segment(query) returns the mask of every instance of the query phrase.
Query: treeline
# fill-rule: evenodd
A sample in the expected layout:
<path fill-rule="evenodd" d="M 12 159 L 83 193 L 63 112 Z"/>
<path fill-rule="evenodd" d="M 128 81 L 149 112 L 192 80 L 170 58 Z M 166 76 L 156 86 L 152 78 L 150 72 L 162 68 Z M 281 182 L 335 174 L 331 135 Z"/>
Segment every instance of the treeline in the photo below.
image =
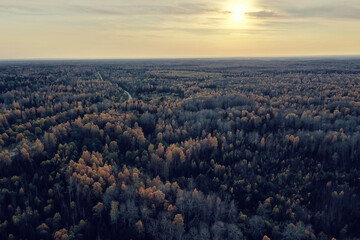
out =
<path fill-rule="evenodd" d="M 360 220 L 360 181 L 359 177 L 360 157 L 360 124 L 359 77 L 351 71 L 358 61 L 339 62 L 338 66 L 349 70 L 336 69 L 319 74 L 320 69 L 334 69 L 334 62 L 300 62 L 295 68 L 292 62 L 288 63 L 288 72 L 284 62 L 262 62 L 242 61 L 196 62 L 190 61 L 182 64 L 169 62 L 83 64 L 35 65 L 2 66 L 0 77 L 0 102 L 0 239 L 113 239 L 117 238 L 132 239 L 354 239 L 360 235 L 358 227 Z M 132 93 L 134 98 L 128 101 L 122 87 Z M 97 70 L 103 72 L 104 82 L 97 78 Z"/>

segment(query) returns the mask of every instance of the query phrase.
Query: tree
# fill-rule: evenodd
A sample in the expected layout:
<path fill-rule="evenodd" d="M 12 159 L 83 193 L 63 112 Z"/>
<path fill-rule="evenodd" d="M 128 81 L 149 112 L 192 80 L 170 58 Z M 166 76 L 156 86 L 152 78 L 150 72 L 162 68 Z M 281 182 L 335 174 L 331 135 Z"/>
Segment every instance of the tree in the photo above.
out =
<path fill-rule="evenodd" d="M 180 235 L 182 235 L 184 232 L 184 219 L 182 215 L 181 214 L 177 214 L 174 216 L 173 223 L 175 230 L 175 232 Z"/>
<path fill-rule="evenodd" d="M 144 228 L 143 224 L 141 220 L 140 219 L 137 223 L 136 221 L 136 229 L 137 233 L 140 238 L 143 238 L 144 234 Z"/>
<path fill-rule="evenodd" d="M 115 201 L 111 201 L 111 205 L 110 216 L 111 222 L 112 224 L 116 224 L 120 216 L 119 206 L 119 202 Z"/>
<path fill-rule="evenodd" d="M 42 154 L 44 150 L 44 146 L 40 140 L 38 139 L 36 139 L 34 143 L 34 151 L 36 155 Z"/>
<path fill-rule="evenodd" d="M 43 223 L 41 224 L 38 226 L 37 226 L 36 230 L 40 237 L 46 239 L 48 239 L 50 236 L 50 229 L 47 224 Z"/>
<path fill-rule="evenodd" d="M 71 239 L 69 237 L 68 231 L 64 228 L 60 230 L 55 232 L 54 237 L 55 240 L 67 240 Z"/>
<path fill-rule="evenodd" d="M 231 224 L 227 224 L 227 233 L 228 239 L 243 239 L 243 234 L 242 232 L 237 225 L 230 223 Z"/>
<path fill-rule="evenodd" d="M 262 218 L 262 217 L 255 215 L 256 216 L 252 216 L 249 220 L 249 233 L 250 233 L 252 237 L 256 239 L 261 238 L 261 236 L 264 236 L 265 224 L 263 219 Z"/>
<path fill-rule="evenodd" d="M 296 240 L 302 240 L 307 238 L 305 231 L 305 225 L 301 222 L 299 222 L 295 225 L 291 223 L 287 225 L 282 235 L 284 240 L 291 240 L 289 239 Z"/>
<path fill-rule="evenodd" d="M 111 141 L 109 145 L 109 148 L 111 152 L 118 152 L 119 150 L 118 145 L 116 141 Z"/>
<path fill-rule="evenodd" d="M 214 238 L 219 239 L 223 239 L 224 237 L 225 232 L 226 230 L 225 225 L 222 221 L 218 221 L 214 223 L 211 228 L 211 231 L 214 237 Z"/>
<path fill-rule="evenodd" d="M 46 149 L 50 150 L 48 151 L 53 151 L 54 149 L 57 145 L 57 139 L 55 135 L 53 134 L 55 133 L 50 133 L 46 132 L 44 135 L 44 142 Z"/>
<path fill-rule="evenodd" d="M 24 135 L 22 133 L 18 133 L 16 136 L 16 141 L 17 143 L 21 142 L 24 138 Z"/>
<path fill-rule="evenodd" d="M 10 154 L 7 149 L 6 151 L 5 149 L 5 151 L 0 153 L 0 163 L 3 163 L 8 166 L 10 165 L 12 161 L 11 162 Z"/>
<path fill-rule="evenodd" d="M 104 209 L 104 206 L 102 202 L 99 202 L 93 207 L 94 215 L 100 218 Z"/>
<path fill-rule="evenodd" d="M 99 182 L 95 182 L 92 187 L 93 188 L 93 192 L 96 198 L 100 198 L 102 195 L 102 188 L 100 183 Z"/>
<path fill-rule="evenodd" d="M 55 213 L 55 214 L 53 218 L 53 225 L 54 229 L 58 229 L 60 226 L 61 220 L 61 216 L 59 212 Z"/>
<path fill-rule="evenodd" d="M 30 155 L 26 149 L 26 148 L 23 147 L 23 149 L 22 147 L 20 151 L 22 159 L 29 161 L 30 159 Z"/>

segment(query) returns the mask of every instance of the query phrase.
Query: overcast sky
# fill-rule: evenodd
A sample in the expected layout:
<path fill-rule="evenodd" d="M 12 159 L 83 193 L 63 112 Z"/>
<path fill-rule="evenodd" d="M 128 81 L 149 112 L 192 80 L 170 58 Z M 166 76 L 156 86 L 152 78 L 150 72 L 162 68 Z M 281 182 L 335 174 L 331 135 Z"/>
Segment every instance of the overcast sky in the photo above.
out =
<path fill-rule="evenodd" d="M 320 55 L 360 55 L 360 0 L 250 0 L 246 1 L 224 0 L 133 0 L 129 1 L 117 0 L 9 0 L 0 0 L 0 59 L 55 58 L 133 58 L 220 57 L 285 56 Z"/>

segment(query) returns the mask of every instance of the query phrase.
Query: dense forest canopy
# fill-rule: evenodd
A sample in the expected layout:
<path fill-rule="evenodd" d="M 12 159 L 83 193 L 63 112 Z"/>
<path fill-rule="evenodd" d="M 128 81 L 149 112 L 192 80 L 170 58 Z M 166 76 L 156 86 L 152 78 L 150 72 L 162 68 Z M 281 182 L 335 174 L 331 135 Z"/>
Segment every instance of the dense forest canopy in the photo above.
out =
<path fill-rule="evenodd" d="M 0 239 L 254 239 L 359 239 L 360 230 L 360 60 L 173 60 L 0 62 Z M 133 96 L 130 100 L 125 90 Z"/>

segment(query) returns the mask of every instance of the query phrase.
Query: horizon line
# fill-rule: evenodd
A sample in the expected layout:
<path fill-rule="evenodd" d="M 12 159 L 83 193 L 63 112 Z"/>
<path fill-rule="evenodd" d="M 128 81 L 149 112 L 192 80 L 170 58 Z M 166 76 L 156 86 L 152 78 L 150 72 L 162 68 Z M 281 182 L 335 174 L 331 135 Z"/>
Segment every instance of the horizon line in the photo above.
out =
<path fill-rule="evenodd" d="M 215 59 L 224 60 L 240 60 L 263 59 L 302 59 L 306 58 L 313 59 L 319 59 L 350 58 L 360 58 L 360 54 L 347 54 L 343 55 L 337 54 L 332 54 L 326 55 L 289 55 L 267 56 L 249 56 L 229 57 L 223 56 L 225 57 L 216 57 L 212 56 L 206 57 L 144 57 L 112 58 L 45 58 L 47 57 L 41 58 L 10 58 L 8 59 L 4 58 L 0 58 L 0 62 L 8 62 L 29 61 L 95 61 L 118 60 L 212 60 L 210 59 L 217 60 Z"/>

